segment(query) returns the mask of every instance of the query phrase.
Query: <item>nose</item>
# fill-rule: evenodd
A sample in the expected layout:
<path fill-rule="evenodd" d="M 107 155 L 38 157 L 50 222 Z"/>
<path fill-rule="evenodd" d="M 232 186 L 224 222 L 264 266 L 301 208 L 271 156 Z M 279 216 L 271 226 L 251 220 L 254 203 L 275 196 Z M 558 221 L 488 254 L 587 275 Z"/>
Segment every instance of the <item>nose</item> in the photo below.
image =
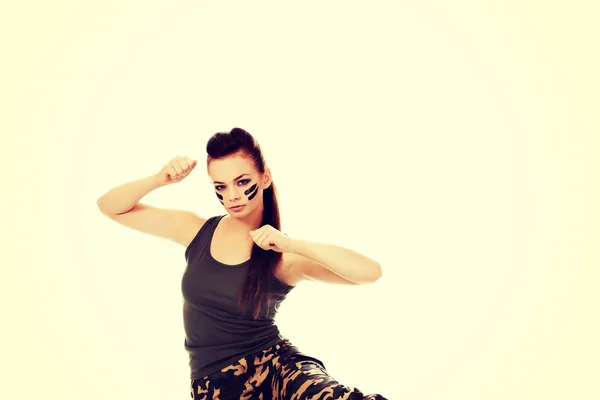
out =
<path fill-rule="evenodd" d="M 229 193 L 229 198 L 230 202 L 232 202 L 236 201 L 240 199 L 240 195 L 236 192 L 236 190 L 232 188 Z"/>

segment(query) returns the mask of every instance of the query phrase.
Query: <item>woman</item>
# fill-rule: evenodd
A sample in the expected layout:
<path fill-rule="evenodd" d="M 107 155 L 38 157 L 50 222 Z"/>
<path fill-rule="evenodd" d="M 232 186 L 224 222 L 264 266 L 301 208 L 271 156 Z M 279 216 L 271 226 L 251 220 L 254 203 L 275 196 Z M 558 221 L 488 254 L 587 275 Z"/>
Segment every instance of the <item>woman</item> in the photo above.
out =
<path fill-rule="evenodd" d="M 184 245 L 187 264 L 182 280 L 184 307 L 185 348 L 189 355 L 191 374 L 191 398 L 196 399 L 386 399 L 378 394 L 364 395 L 356 388 L 342 385 L 329 376 L 322 361 L 304 354 L 280 333 L 274 322 L 277 309 L 288 293 L 302 280 L 315 280 L 343 284 L 363 284 L 376 281 L 381 275 L 380 265 L 371 259 L 344 248 L 292 238 L 281 232 L 276 190 L 258 142 L 245 130 L 236 127 L 229 132 L 218 132 L 207 143 L 207 169 L 218 198 L 227 211 L 226 215 L 204 218 L 188 211 L 158 208 L 138 202 L 151 190 L 184 180 L 198 163 L 187 157 L 178 156 L 165 165 L 157 174 L 115 187 L 96 202 L 103 214 L 128 227 Z"/>

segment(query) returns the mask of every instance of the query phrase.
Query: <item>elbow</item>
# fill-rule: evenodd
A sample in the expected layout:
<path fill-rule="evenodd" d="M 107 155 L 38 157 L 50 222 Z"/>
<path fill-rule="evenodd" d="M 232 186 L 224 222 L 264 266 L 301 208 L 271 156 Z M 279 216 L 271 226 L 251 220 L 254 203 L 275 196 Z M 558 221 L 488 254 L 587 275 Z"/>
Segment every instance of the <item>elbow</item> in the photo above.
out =
<path fill-rule="evenodd" d="M 105 203 L 103 198 L 101 196 L 96 202 L 96 204 L 100 212 L 104 215 L 108 215 L 109 213 L 109 211 L 108 211 Z"/>
<path fill-rule="evenodd" d="M 373 278 L 371 279 L 371 283 L 373 283 L 381 279 L 382 275 L 382 269 L 380 264 L 378 263 L 376 263 L 373 268 Z"/>
<path fill-rule="evenodd" d="M 377 282 L 382 276 L 382 271 L 381 266 L 377 263 L 371 266 L 370 272 L 363 280 L 353 282 L 356 284 L 362 285 L 367 284 L 371 284 Z"/>
<path fill-rule="evenodd" d="M 377 264 L 377 278 L 376 278 L 377 280 L 381 278 L 382 276 L 382 269 L 380 264 Z"/>

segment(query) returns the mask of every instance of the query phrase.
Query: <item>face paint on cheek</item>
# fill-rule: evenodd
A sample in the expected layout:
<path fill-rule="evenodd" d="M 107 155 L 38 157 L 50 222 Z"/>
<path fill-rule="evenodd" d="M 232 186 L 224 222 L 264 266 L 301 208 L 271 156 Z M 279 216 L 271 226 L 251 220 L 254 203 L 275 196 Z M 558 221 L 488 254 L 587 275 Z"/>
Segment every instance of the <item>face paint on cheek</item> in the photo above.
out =
<path fill-rule="evenodd" d="M 251 193 L 252 193 L 248 198 L 248 200 L 252 200 L 256 195 L 258 192 L 257 184 L 255 184 L 250 187 L 250 188 L 243 192 L 247 195 Z"/>
<path fill-rule="evenodd" d="M 221 200 L 223 200 L 223 196 L 220 194 L 216 192 L 215 193 L 219 199 L 222 205 L 224 205 L 223 201 Z"/>

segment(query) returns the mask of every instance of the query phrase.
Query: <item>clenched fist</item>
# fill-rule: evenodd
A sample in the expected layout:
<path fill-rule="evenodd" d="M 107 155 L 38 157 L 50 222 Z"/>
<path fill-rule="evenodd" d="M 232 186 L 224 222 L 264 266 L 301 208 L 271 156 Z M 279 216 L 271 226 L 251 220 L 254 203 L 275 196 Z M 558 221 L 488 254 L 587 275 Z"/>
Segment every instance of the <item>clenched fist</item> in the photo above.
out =
<path fill-rule="evenodd" d="M 192 170 L 194 169 L 197 164 L 197 160 L 193 160 L 184 156 L 177 156 L 169 161 L 156 175 L 157 180 L 160 185 L 165 185 L 179 182 L 189 175 Z"/>

